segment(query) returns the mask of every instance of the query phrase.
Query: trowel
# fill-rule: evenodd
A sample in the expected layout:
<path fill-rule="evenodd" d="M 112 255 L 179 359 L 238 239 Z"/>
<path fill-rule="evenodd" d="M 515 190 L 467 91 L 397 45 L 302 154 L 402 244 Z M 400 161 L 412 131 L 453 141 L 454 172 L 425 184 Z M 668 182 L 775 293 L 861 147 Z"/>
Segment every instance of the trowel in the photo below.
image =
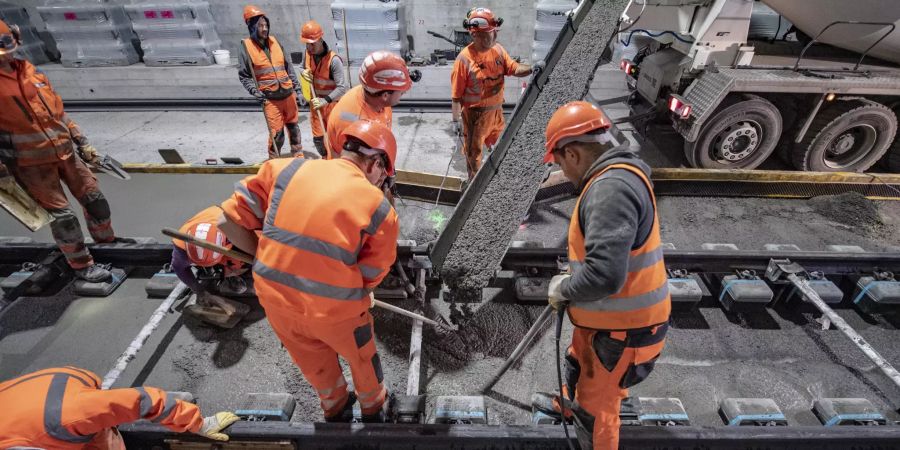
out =
<path fill-rule="evenodd" d="M 195 302 L 185 307 L 184 312 L 204 322 L 223 328 L 228 329 L 233 328 L 250 311 L 250 307 L 246 304 L 208 293 L 204 293 L 196 297 Z"/>

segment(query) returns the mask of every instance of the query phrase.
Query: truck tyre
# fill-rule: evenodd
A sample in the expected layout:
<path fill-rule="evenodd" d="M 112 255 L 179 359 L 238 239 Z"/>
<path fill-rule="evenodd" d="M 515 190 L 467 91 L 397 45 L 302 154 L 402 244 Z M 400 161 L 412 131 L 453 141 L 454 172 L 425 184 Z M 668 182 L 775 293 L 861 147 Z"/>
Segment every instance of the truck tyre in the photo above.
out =
<path fill-rule="evenodd" d="M 893 143 L 886 153 L 882 160 L 880 167 L 884 168 L 890 173 L 900 173 L 900 133 L 895 138 Z M 892 109 L 896 117 L 900 120 L 900 104 L 895 104 Z"/>
<path fill-rule="evenodd" d="M 754 169 L 764 162 L 771 154 L 777 145 L 782 132 L 782 117 L 777 108 L 769 101 L 761 97 L 753 95 L 744 95 L 729 102 L 724 102 L 702 127 L 696 142 L 685 141 L 684 151 L 688 162 L 692 167 L 712 169 Z"/>
<path fill-rule="evenodd" d="M 802 142 L 795 145 L 792 151 L 793 164 L 798 170 L 809 171 L 834 172 L 838 171 L 851 172 L 863 172 L 878 162 L 891 146 L 897 131 L 898 124 L 896 115 L 886 106 L 869 100 L 859 99 L 835 101 L 818 112 Z"/>

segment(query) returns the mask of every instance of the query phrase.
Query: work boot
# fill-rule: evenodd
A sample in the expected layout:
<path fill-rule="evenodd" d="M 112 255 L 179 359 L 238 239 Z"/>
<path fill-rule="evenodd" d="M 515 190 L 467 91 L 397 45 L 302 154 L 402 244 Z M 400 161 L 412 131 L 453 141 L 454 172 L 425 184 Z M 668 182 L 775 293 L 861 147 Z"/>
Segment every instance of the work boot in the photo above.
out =
<path fill-rule="evenodd" d="M 92 283 L 96 283 L 105 281 L 111 278 L 111 272 L 97 264 L 94 264 L 84 268 L 75 270 L 75 274 L 80 279 Z"/>
<path fill-rule="evenodd" d="M 353 407 L 357 400 L 356 393 L 350 392 L 344 406 L 338 414 L 329 417 L 325 416 L 325 421 L 328 423 L 351 423 L 353 420 Z"/>
<path fill-rule="evenodd" d="M 381 409 L 376 413 L 367 415 L 363 414 L 361 417 L 361 423 L 387 423 L 390 416 L 391 407 L 393 403 L 394 399 L 394 394 L 390 393 L 383 404 Z"/>
<path fill-rule="evenodd" d="M 545 392 L 537 392 L 532 395 L 531 401 L 532 403 L 533 412 L 540 412 L 558 421 L 562 420 L 561 404 L 559 395 Z M 572 410 L 573 406 L 572 402 L 567 400 L 565 404 L 566 408 L 566 415 L 569 422 L 571 423 L 572 419 Z"/>

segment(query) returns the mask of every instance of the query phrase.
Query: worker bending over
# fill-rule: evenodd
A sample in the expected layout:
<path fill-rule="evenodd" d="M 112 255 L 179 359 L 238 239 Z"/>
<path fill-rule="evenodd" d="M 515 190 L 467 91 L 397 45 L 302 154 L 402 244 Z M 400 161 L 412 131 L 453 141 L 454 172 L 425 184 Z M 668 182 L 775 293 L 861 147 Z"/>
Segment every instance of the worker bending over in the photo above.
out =
<path fill-rule="evenodd" d="M 395 54 L 387 51 L 375 51 L 365 58 L 359 71 L 359 85 L 351 89 L 340 100 L 329 115 L 327 126 L 328 139 L 331 146 L 331 158 L 338 158 L 343 150 L 342 132 L 351 124 L 359 120 L 370 120 L 379 122 L 390 129 L 392 125 L 392 107 L 398 104 L 403 94 L 411 88 L 412 82 L 405 60 Z"/>
<path fill-rule="evenodd" d="M 610 131 L 612 123 L 598 107 L 583 101 L 575 101 L 565 105 L 554 113 L 546 128 L 546 162 L 555 161 L 580 192 L 571 220 L 568 237 L 569 273 L 555 276 L 549 285 L 549 303 L 557 308 L 567 305 L 569 317 L 575 329 L 566 357 L 567 366 L 564 393 L 568 398 L 576 400 L 575 418 L 583 418 L 579 411 L 585 411 L 593 417 L 592 436 L 594 449 L 618 449 L 620 401 L 628 395 L 627 388 L 636 385 L 649 375 L 664 345 L 671 307 L 660 239 L 660 229 L 648 166 L 624 145 L 620 145 Z M 575 422 L 582 448 L 590 448 L 590 417 Z"/>
<path fill-rule="evenodd" d="M 115 426 L 143 419 L 158 423 L 176 432 L 192 432 L 217 441 L 227 441 L 230 437 L 222 432 L 239 418 L 231 412 L 223 412 L 204 418 L 196 405 L 175 398 L 172 394 L 153 387 L 142 387 L 102 390 L 100 378 L 92 372 L 74 367 L 62 367 L 42 370 L 0 383 L 0 405 L 4 405 L 0 418 L 0 448 L 124 450 L 125 445 Z"/>
<path fill-rule="evenodd" d="M 220 228 L 237 247 L 256 256 L 253 273 L 257 296 L 273 329 L 305 377 L 317 391 L 326 421 L 349 422 L 352 418 L 352 407 L 358 397 L 364 423 L 385 421 L 386 390 L 380 360 L 376 350 L 372 318 L 368 310 L 372 303 L 371 293 L 387 274 L 396 257 L 396 241 L 399 231 L 398 216 L 385 197 L 381 185 L 393 174 L 396 155 L 396 142 L 390 128 L 378 122 L 361 119 L 343 129 L 344 152 L 335 160 L 277 160 L 264 163 L 257 174 L 244 179 L 230 199 L 223 203 L 224 216 L 220 220 Z M 350 393 L 338 360 L 339 355 L 349 364 L 356 393 Z M 262 230 L 257 243 L 256 230 Z"/>
<path fill-rule="evenodd" d="M 532 73 L 532 66 L 517 63 L 497 41 L 498 32 L 503 22 L 502 18 L 496 17 L 488 8 L 474 8 L 469 11 L 463 26 L 470 31 L 473 41 L 457 55 L 451 74 L 452 117 L 455 132 L 463 137 L 463 151 L 466 161 L 469 181 L 473 178 L 481 166 L 482 150 L 485 145 L 492 146 L 497 142 L 505 124 L 502 109 L 504 101 L 504 76 L 524 77 Z"/>
<path fill-rule="evenodd" d="M 274 37 L 270 35 L 270 22 L 261 9 L 253 5 L 248 5 L 244 8 L 243 17 L 248 27 L 250 36 L 241 42 L 238 69 L 239 79 L 247 91 L 262 105 L 268 129 L 268 159 L 279 158 L 281 147 L 284 143 L 284 128 L 287 127 L 291 156 L 302 155 L 301 133 L 298 124 L 299 117 L 298 100 L 303 97 L 299 95 L 300 85 L 290 61 L 285 57 L 289 54 Z"/>
<path fill-rule="evenodd" d="M 324 31 L 316 21 L 309 21 L 301 29 L 301 42 L 306 45 L 306 51 L 304 57 L 304 69 L 300 76 L 313 85 L 316 97 L 310 100 L 310 120 L 314 144 L 318 152 L 323 157 L 327 157 L 327 151 L 324 140 L 328 118 L 337 101 L 348 91 L 348 84 L 345 78 L 343 61 L 328 45 L 323 39 Z"/>
<path fill-rule="evenodd" d="M 189 314 L 214 325 L 231 328 L 250 310 L 247 305 L 209 293 L 210 283 L 226 282 L 247 288 L 240 277 L 250 269 L 249 265 L 219 253 L 174 238 L 171 266 L 178 279 L 190 288 L 196 297 L 196 304 L 184 310 Z M 230 249 L 232 245 L 218 228 L 217 224 L 222 211 L 217 205 L 203 210 L 188 220 L 179 230 L 198 239 Z M 196 266 L 198 274 L 193 273 Z"/>
<path fill-rule="evenodd" d="M 65 113 L 62 100 L 53 89 L 47 76 L 28 61 L 13 55 L 20 42 L 19 33 L 0 20 L 0 195 L 11 193 L 16 180 L 28 194 L 55 219 L 49 224 L 54 239 L 78 278 L 91 282 L 98 282 L 110 279 L 111 273 L 95 263 L 88 249 L 78 220 L 71 208 L 61 183 L 65 183 L 72 195 L 82 206 L 90 235 L 97 243 L 124 242 L 134 243 L 132 239 L 115 237 L 111 224 L 109 203 L 99 188 L 97 179 L 86 165 L 97 158 L 97 151 L 89 142 L 78 125 Z"/>

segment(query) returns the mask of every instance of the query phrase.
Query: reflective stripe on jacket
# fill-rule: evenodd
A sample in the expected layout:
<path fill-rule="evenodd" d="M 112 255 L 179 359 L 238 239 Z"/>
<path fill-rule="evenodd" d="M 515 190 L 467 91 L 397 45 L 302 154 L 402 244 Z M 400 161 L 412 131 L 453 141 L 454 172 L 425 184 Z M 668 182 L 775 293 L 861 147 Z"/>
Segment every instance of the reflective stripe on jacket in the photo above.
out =
<path fill-rule="evenodd" d="M 454 101 L 458 101 L 465 107 L 494 107 L 502 105 L 504 101 L 505 76 L 512 76 L 520 66 L 508 54 L 504 48 L 499 44 L 483 52 L 476 52 L 472 43 L 459 53 L 455 61 L 451 74 L 451 96 Z"/>
<path fill-rule="evenodd" d="M 82 449 L 93 439 L 95 434 L 118 425 L 144 419 L 164 425 L 176 432 L 199 432 L 203 419 L 197 406 L 177 399 L 171 394 L 152 387 L 100 390 L 101 380 L 97 375 L 89 371 L 72 367 L 62 367 L 43 370 L 18 377 L 0 384 L 0 405 L 4 405 L 0 418 L 0 448 L 19 447 L 32 447 L 50 449 Z"/>
<path fill-rule="evenodd" d="M 83 139 L 79 127 L 64 113 L 62 100 L 55 92 L 45 74 L 38 70 L 28 61 L 15 59 L 12 64 L 15 71 L 12 75 L 0 73 L 0 145 L 0 159 L 14 160 L 18 166 L 30 166 L 55 162 L 72 157 L 75 146 L 73 139 Z"/>
<path fill-rule="evenodd" d="M 318 160 L 291 159 L 266 161 L 257 174 L 240 181 L 242 186 L 222 207 L 229 219 L 249 230 L 262 230 L 253 269 L 256 292 L 263 306 L 293 311 L 300 320 L 309 319 L 336 322 L 356 316 L 367 310 L 370 304 L 368 291 L 374 289 L 387 274 L 396 257 L 396 241 L 399 231 L 398 215 L 379 189 L 370 184 L 358 166 L 347 160 Z M 260 211 L 248 203 L 266 206 Z"/>
<path fill-rule="evenodd" d="M 315 58 L 307 50 L 304 60 L 304 65 L 305 69 L 310 71 L 313 75 L 313 84 L 317 97 L 324 97 L 332 93 L 337 86 L 334 80 L 332 80 L 330 70 L 332 63 L 332 59 L 336 57 L 339 58 L 334 51 L 328 51 L 316 65 Z"/>
<path fill-rule="evenodd" d="M 642 171 L 628 164 L 612 164 L 597 173 L 587 182 L 577 203 L 570 223 L 568 239 L 568 252 L 571 272 L 577 272 L 585 259 L 585 243 L 579 220 L 579 213 L 582 199 L 591 184 L 606 172 L 612 169 L 625 169 L 637 175 L 642 181 L 650 193 L 653 204 L 653 224 L 649 235 L 643 245 L 630 251 L 628 262 L 628 273 L 624 284 L 618 292 L 607 298 L 597 301 L 580 301 L 573 299 L 568 308 L 569 317 L 573 324 L 579 327 L 602 330 L 628 330 L 652 327 L 668 321 L 671 308 L 666 272 L 661 245 L 656 204 L 650 182 Z"/>
<path fill-rule="evenodd" d="M 243 44 L 250 58 L 254 77 L 260 90 L 269 98 L 276 99 L 282 99 L 290 95 L 294 88 L 286 67 L 287 62 L 281 46 L 274 37 L 269 36 L 268 41 L 269 57 L 256 41 L 251 38 L 244 39 Z"/>
<path fill-rule="evenodd" d="M 358 120 L 365 119 L 381 122 L 390 128 L 392 124 L 392 107 L 385 107 L 381 112 L 377 112 L 365 101 L 365 93 L 362 85 L 357 85 L 349 90 L 338 102 L 329 114 L 326 127 L 330 144 L 332 148 L 332 157 L 337 158 L 342 152 L 344 141 L 339 137 L 343 130 L 352 123 Z"/>

